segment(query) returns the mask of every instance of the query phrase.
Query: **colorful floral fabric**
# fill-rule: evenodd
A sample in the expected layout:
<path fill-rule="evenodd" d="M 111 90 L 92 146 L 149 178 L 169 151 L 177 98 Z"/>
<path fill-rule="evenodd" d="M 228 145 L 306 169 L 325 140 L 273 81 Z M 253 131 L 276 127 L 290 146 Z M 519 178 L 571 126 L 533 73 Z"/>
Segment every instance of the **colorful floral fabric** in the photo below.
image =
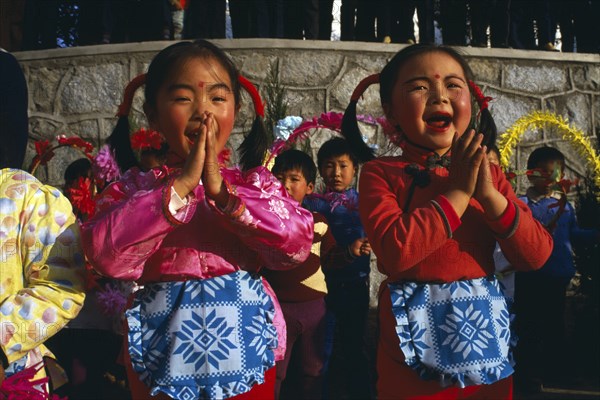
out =
<path fill-rule="evenodd" d="M 77 315 L 84 301 L 83 281 L 84 259 L 80 244 L 78 227 L 69 202 L 57 189 L 43 184 L 25 171 L 3 168 L 0 172 L 0 345 L 10 364 L 26 356 L 28 367 L 40 361 L 49 352 L 42 343 Z"/>

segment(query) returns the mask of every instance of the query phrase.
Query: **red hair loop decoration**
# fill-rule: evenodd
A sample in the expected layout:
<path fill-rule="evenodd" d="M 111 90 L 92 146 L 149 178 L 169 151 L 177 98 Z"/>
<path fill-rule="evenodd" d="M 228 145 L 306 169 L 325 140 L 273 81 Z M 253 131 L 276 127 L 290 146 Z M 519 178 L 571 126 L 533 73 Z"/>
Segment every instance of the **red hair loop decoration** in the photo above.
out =
<path fill-rule="evenodd" d="M 480 111 L 488 108 L 488 105 L 489 101 L 493 100 L 493 98 L 488 96 L 484 96 L 482 91 L 481 90 L 475 82 L 469 79 L 468 83 L 474 94 L 476 98 L 476 100 L 480 108 Z"/>
<path fill-rule="evenodd" d="M 351 101 L 358 102 L 359 99 L 370 85 L 377 83 L 379 83 L 379 73 L 373 74 L 363 79 L 357 86 L 353 92 L 351 96 Z"/>
<path fill-rule="evenodd" d="M 146 78 L 146 74 L 144 73 L 136 77 L 129 82 L 124 91 L 124 97 L 122 102 L 119 106 L 117 114 L 118 117 L 124 117 L 129 115 L 132 105 L 134 95 L 136 90 L 140 87 L 145 84 Z"/>
<path fill-rule="evenodd" d="M 239 75 L 238 81 L 242 86 L 250 95 L 252 99 L 254 106 L 255 113 L 260 117 L 264 118 L 264 105 L 257 89 L 250 81 L 241 75 Z"/>

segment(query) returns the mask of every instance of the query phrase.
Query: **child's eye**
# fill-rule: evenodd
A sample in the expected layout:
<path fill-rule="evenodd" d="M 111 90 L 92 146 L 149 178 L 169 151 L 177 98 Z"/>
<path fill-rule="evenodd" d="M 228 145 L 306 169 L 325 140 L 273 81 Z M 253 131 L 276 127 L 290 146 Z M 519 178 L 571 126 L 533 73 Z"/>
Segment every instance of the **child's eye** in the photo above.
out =
<path fill-rule="evenodd" d="M 414 86 L 411 90 L 412 91 L 425 91 L 429 89 L 426 86 L 422 85 L 416 85 L 418 86 Z"/>
<path fill-rule="evenodd" d="M 187 97 L 176 97 L 175 100 L 177 102 L 182 102 L 191 101 L 191 99 Z"/>
<path fill-rule="evenodd" d="M 226 100 L 226 98 L 221 96 L 214 96 L 212 99 L 213 102 L 225 102 Z"/>

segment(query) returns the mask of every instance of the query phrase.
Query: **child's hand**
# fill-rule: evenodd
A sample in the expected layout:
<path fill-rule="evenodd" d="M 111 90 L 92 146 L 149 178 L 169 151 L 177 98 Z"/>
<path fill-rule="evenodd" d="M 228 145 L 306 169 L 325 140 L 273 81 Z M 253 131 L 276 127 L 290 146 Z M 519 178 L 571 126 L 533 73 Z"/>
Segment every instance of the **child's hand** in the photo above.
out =
<path fill-rule="evenodd" d="M 477 179 L 477 185 L 474 193 L 474 197 L 480 202 L 493 196 L 497 190 L 494 183 L 490 168 L 490 164 L 488 158 L 484 157 L 482 161 Z"/>
<path fill-rule="evenodd" d="M 475 198 L 483 207 L 487 217 L 491 219 L 495 219 L 500 217 L 506 208 L 507 204 L 506 198 L 496 188 L 493 179 L 488 158 L 485 156 L 479 170 L 476 189 L 474 195 Z"/>
<path fill-rule="evenodd" d="M 452 146 L 452 160 L 450 168 L 449 177 L 450 186 L 444 195 L 453 206 L 458 215 L 462 216 L 468 205 L 470 199 L 473 195 L 476 188 L 479 171 L 482 162 L 485 157 L 485 149 L 480 146 L 483 139 L 483 134 L 475 135 L 475 130 L 470 130 L 459 137 L 457 132 L 454 136 Z"/>
<path fill-rule="evenodd" d="M 350 252 L 354 257 L 358 257 L 364 255 L 370 255 L 372 250 L 367 238 L 359 238 L 349 245 L 349 248 Z"/>
<path fill-rule="evenodd" d="M 206 124 L 208 116 L 204 116 L 204 120 L 199 128 L 198 137 L 192 146 L 191 150 L 186 159 L 181 175 L 174 180 L 173 187 L 179 196 L 182 198 L 186 197 L 199 183 L 202 176 L 205 163 L 206 153 L 207 131 L 208 129 Z"/>
<path fill-rule="evenodd" d="M 449 173 L 451 185 L 455 190 L 459 190 L 471 197 L 475 191 L 481 163 L 485 157 L 485 152 L 481 145 L 483 138 L 482 134 L 475 134 L 475 130 L 470 130 L 459 137 L 456 133 L 452 145 L 452 160 Z"/>
<path fill-rule="evenodd" d="M 204 186 L 205 194 L 210 198 L 214 200 L 217 205 L 222 208 L 226 206 L 229 196 L 226 186 L 224 185 L 219 166 L 216 148 L 216 137 L 219 127 L 212 113 L 207 113 L 207 117 L 204 124 L 207 128 L 205 153 L 206 152 L 202 177 L 202 181 Z"/>

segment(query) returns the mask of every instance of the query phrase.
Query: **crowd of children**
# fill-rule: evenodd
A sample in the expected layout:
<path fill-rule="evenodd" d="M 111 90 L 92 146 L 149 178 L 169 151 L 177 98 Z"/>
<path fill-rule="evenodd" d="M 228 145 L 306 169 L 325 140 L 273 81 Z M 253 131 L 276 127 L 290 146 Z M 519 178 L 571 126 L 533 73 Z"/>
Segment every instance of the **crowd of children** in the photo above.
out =
<path fill-rule="evenodd" d="M 598 241 L 598 231 L 580 231 L 569 203 L 555 208 L 550 176 L 564 170 L 565 158 L 557 149 L 543 148 L 532 152 L 527 167 L 540 169 L 525 197 L 519 198 L 493 158 L 496 126 L 466 60 L 452 48 L 421 44 L 402 48 L 379 73 L 364 80 L 352 95 L 342 123 L 342 136 L 329 140 L 319 149 L 316 163 L 303 151 L 289 149 L 277 155 L 271 171 L 263 165 L 268 147 L 262 102 L 255 87 L 240 74 L 228 55 L 207 40 L 172 44 L 155 55 L 146 72 L 128 85 L 118 122 L 108 141 L 124 174 L 98 194 L 96 214 L 77 222 L 63 195 L 19 170 L 2 169 L 1 189 L 2 256 L 11 258 L 2 267 L 1 285 L 0 391 L 26 370 L 41 376 L 46 339 L 67 368 L 70 398 L 94 398 L 111 362 L 123 364 L 130 394 L 133 399 L 156 398 L 316 399 L 334 396 L 327 391 L 333 357 L 340 359 L 348 398 L 412 399 L 513 398 L 512 290 L 496 276 L 516 276 L 517 325 L 522 342 L 516 355 L 518 380 L 539 378 L 534 365 L 546 356 L 563 354 L 565 289 L 575 271 L 571 256 L 570 240 Z M 356 118 L 356 105 L 367 86 L 378 82 L 383 112 L 403 153 L 399 156 L 376 158 L 363 139 Z M 103 279 L 136 282 L 116 333 L 94 307 L 96 295 L 90 290 L 84 304 L 83 260 Z M 163 134 L 167 144 L 159 166 L 148 166 L 134 156 L 129 138 L 129 109 L 136 88 L 144 86 L 144 109 L 150 128 Z M 230 167 L 223 156 L 240 106 L 241 89 L 251 94 L 256 118 L 240 149 L 240 166 Z M 371 370 L 365 344 L 370 294 L 371 252 L 377 257 L 377 268 L 385 276 L 378 293 L 376 378 Z M 16 331 L 38 320 L 54 328 L 25 341 Z M 79 160 L 64 176 L 70 180 L 89 177 L 89 164 Z M 15 153 L 2 146 L 2 167 L 21 165 L 23 159 L 8 161 Z M 315 193 L 317 170 L 325 185 L 324 193 Z"/>

